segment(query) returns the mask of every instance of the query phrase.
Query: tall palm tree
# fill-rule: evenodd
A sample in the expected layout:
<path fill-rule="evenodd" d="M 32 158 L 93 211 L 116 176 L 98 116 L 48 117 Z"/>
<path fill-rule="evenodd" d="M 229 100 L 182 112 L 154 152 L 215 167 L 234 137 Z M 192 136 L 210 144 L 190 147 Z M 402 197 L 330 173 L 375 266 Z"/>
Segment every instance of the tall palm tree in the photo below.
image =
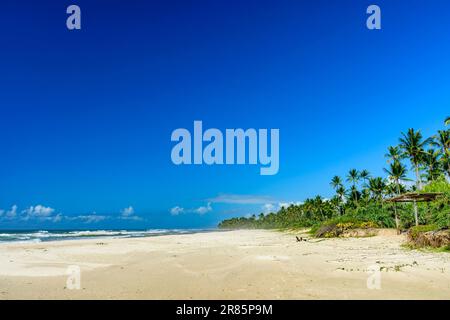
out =
<path fill-rule="evenodd" d="M 343 202 L 344 201 L 346 200 L 345 195 L 346 197 L 346 191 L 344 187 L 345 186 L 339 186 L 341 187 L 337 188 L 336 193 L 340 198 Z"/>
<path fill-rule="evenodd" d="M 385 154 L 385 158 L 389 159 L 387 161 L 388 163 L 398 161 L 400 161 L 403 157 L 402 153 L 399 147 L 397 146 L 389 146 L 388 149 L 388 153 Z"/>
<path fill-rule="evenodd" d="M 360 179 L 361 179 L 365 182 L 367 182 L 370 177 L 371 176 L 369 171 L 365 169 L 361 171 L 359 175 Z"/>
<path fill-rule="evenodd" d="M 441 165 L 439 157 L 440 157 L 440 152 L 433 149 L 430 149 L 425 152 L 423 159 L 423 165 L 425 169 L 426 173 L 425 176 L 428 182 L 434 181 L 435 180 L 441 175 L 440 166 Z"/>
<path fill-rule="evenodd" d="M 352 185 L 348 191 L 349 200 L 350 198 L 353 202 L 355 206 L 358 206 L 358 201 L 361 197 L 361 194 L 355 185 Z"/>
<path fill-rule="evenodd" d="M 450 179 L 450 150 L 441 156 L 440 160 L 442 168 L 447 174 Z"/>
<path fill-rule="evenodd" d="M 435 135 L 433 140 L 432 143 L 435 146 L 441 149 L 443 154 L 444 153 L 450 149 L 450 130 L 439 130 L 437 135 Z"/>
<path fill-rule="evenodd" d="M 424 148 L 427 145 L 431 142 L 430 138 L 423 140 L 423 137 L 420 131 L 415 131 L 414 129 L 410 128 L 406 134 L 402 132 L 402 136 L 399 140 L 400 142 L 399 146 L 403 151 L 404 155 L 408 157 L 415 170 L 416 180 L 416 185 L 419 191 L 422 189 L 422 184 L 420 176 L 420 166 L 422 162 L 424 153 L 425 153 Z"/>
<path fill-rule="evenodd" d="M 450 117 L 447 117 L 445 120 L 445 125 L 449 125 L 450 123 Z"/>
<path fill-rule="evenodd" d="M 386 184 L 383 178 L 379 177 L 374 177 L 376 178 L 370 178 L 368 184 L 368 188 L 371 193 L 376 200 L 381 201 L 384 192 L 386 187 Z"/>
<path fill-rule="evenodd" d="M 343 185 L 342 179 L 338 176 L 334 176 L 331 181 L 330 185 L 334 188 L 336 192 L 336 196 L 333 199 L 335 200 L 331 203 L 335 205 L 339 212 L 339 214 L 342 214 L 342 207 L 341 205 L 344 200 L 345 193 L 345 189 Z"/>
<path fill-rule="evenodd" d="M 358 200 L 360 196 L 357 188 L 357 184 L 358 184 L 360 179 L 360 175 L 359 171 L 355 169 L 351 169 L 348 174 L 346 180 L 348 182 L 352 184 L 350 191 L 350 198 L 354 201 L 355 205 L 358 205 Z"/>
<path fill-rule="evenodd" d="M 346 177 L 347 182 L 349 182 L 354 186 L 356 186 L 359 182 L 360 178 L 360 174 L 358 170 L 354 169 L 352 169 L 348 172 L 347 179 Z"/>
<path fill-rule="evenodd" d="M 361 195 L 361 199 L 365 204 L 369 203 L 370 199 L 370 190 L 368 188 L 364 188 L 363 190 L 362 188 Z"/>
<path fill-rule="evenodd" d="M 330 184 L 335 190 L 339 188 L 339 187 L 343 185 L 342 180 L 339 176 L 334 176 L 331 181 Z"/>
<path fill-rule="evenodd" d="M 391 163 L 389 169 L 384 168 L 384 170 L 388 175 L 389 179 L 394 183 L 396 192 L 397 195 L 401 194 L 401 182 L 404 181 L 408 181 L 407 174 L 407 169 L 405 165 L 404 165 L 399 161 L 393 161 L 395 162 Z"/>
<path fill-rule="evenodd" d="M 443 168 L 447 175 L 450 177 L 449 159 L 450 159 L 450 130 L 439 130 L 437 135 L 435 135 L 432 144 L 440 149 L 442 153 L 442 155 L 440 159 L 442 168 Z"/>

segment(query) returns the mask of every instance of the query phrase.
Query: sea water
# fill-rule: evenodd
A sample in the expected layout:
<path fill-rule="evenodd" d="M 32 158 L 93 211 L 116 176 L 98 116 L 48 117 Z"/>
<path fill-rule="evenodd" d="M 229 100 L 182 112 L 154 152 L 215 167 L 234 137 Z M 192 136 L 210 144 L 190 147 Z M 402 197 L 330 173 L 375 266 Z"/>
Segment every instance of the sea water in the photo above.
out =
<path fill-rule="evenodd" d="M 151 229 L 147 230 L 7 230 L 9 231 L 0 230 L 0 243 L 9 242 L 37 242 L 63 240 L 88 239 L 93 238 L 129 238 L 146 237 L 162 235 L 187 234 L 192 233 L 212 231 L 213 230 L 201 229 Z"/>

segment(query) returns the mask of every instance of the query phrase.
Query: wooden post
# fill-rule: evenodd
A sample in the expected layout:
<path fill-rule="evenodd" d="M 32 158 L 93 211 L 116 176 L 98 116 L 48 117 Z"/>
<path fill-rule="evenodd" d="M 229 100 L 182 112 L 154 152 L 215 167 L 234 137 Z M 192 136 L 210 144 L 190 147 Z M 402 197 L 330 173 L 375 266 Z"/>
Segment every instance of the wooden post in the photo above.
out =
<path fill-rule="evenodd" d="M 397 205 L 398 204 L 394 203 L 394 208 L 395 220 L 397 232 L 397 234 L 400 234 L 399 224 L 399 220 L 397 210 Z"/>
<path fill-rule="evenodd" d="M 418 214 L 418 209 L 416 201 L 414 199 L 414 207 L 415 223 L 417 227 L 419 225 Z"/>

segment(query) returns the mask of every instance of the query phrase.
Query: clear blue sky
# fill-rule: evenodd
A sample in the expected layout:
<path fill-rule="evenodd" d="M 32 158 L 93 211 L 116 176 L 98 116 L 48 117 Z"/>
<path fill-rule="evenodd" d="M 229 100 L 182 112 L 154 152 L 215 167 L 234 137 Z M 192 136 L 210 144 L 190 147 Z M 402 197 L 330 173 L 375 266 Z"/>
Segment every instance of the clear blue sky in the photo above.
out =
<path fill-rule="evenodd" d="M 223 218 L 260 212 L 281 202 L 296 202 L 317 194 L 331 196 L 329 181 L 334 174 L 343 175 L 351 168 L 366 169 L 381 176 L 385 161 L 383 156 L 387 147 L 397 143 L 400 132 L 414 126 L 428 136 L 440 128 L 450 109 L 450 3 L 444 0 L 398 1 L 229 1 L 216 0 L 150 1 L 31 1 L 3 1 L 0 13 L 0 214 L 0 228 L 135 228 L 212 227 Z M 206 128 L 280 128 L 280 170 L 276 176 L 259 176 L 259 166 L 174 166 L 170 160 L 171 132 L 177 128 L 192 128 L 193 120 L 202 120 Z M 82 9 L 82 30 L 69 32 L 66 28 L 66 7 L 74 2 Z M 382 30 L 372 32 L 366 28 L 366 7 L 375 3 L 382 9 Z M 174 216 L 169 211 L 176 206 L 185 210 Z"/>

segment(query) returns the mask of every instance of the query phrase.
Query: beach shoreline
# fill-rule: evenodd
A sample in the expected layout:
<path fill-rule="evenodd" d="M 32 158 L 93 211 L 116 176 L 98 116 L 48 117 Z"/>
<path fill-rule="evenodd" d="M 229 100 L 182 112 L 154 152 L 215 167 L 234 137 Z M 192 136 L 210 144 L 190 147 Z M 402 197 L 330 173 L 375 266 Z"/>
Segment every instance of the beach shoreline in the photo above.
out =
<path fill-rule="evenodd" d="M 448 299 L 450 295 L 450 254 L 410 250 L 403 247 L 405 238 L 388 232 L 373 237 L 359 238 L 313 239 L 297 243 L 295 235 L 310 237 L 306 233 L 259 230 L 238 230 L 132 238 L 113 239 L 109 238 L 54 241 L 35 243 L 0 243 L 0 299 L 335 299 Z M 80 270 L 80 290 L 71 288 L 67 281 L 74 267 Z M 379 286 L 371 280 L 379 276 Z"/>

